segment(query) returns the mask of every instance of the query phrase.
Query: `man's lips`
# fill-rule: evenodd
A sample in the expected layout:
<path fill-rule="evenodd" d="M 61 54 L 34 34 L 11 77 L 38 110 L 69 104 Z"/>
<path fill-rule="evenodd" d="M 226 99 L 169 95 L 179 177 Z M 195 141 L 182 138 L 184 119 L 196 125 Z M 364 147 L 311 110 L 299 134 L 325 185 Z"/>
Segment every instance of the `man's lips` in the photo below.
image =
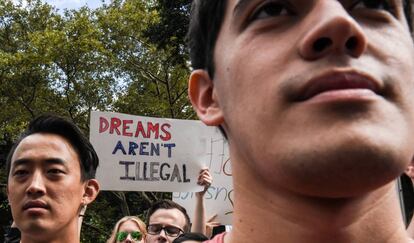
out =
<path fill-rule="evenodd" d="M 32 200 L 25 202 L 23 206 L 23 210 L 26 210 L 34 208 L 39 208 L 48 209 L 49 207 L 46 203 L 40 200 Z"/>
<path fill-rule="evenodd" d="M 376 94 L 380 95 L 379 93 L 381 89 L 381 83 L 373 78 L 363 74 L 355 72 L 332 72 L 310 79 L 304 86 L 301 90 L 298 97 L 298 101 L 305 101 L 313 98 L 314 97 L 327 92 L 346 90 L 369 90 Z"/>

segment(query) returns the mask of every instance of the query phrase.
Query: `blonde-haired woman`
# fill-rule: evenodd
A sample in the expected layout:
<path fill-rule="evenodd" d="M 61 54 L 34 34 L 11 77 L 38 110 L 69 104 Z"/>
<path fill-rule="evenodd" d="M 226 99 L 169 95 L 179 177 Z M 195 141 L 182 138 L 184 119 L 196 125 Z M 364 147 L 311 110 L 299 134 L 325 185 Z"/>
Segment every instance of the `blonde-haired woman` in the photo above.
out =
<path fill-rule="evenodd" d="M 145 223 L 136 216 L 125 216 L 119 220 L 116 224 L 110 237 L 107 241 L 107 243 L 130 243 L 134 242 L 144 243 L 146 234 L 147 234 L 146 227 Z"/>

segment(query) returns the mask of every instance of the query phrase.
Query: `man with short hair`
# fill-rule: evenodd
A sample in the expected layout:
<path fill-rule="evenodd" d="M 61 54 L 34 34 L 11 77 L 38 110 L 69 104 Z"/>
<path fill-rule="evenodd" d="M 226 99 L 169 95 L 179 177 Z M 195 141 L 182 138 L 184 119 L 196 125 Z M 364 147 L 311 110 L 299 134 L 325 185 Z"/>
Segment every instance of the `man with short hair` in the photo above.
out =
<path fill-rule="evenodd" d="M 190 53 L 193 69 L 189 82 L 189 96 L 199 118 L 207 125 L 220 127 L 228 139 L 235 194 L 232 232 L 219 236 L 211 242 L 242 243 L 246 242 L 355 243 L 401 243 L 411 242 L 404 228 L 394 182 L 407 166 L 413 156 L 414 138 L 411 134 L 414 129 L 414 51 L 411 33 L 411 0 L 356 0 L 297 0 L 275 1 L 253 0 L 193 0 L 189 35 Z"/>
<path fill-rule="evenodd" d="M 190 232 L 191 225 L 190 223 L 190 219 L 185 208 L 178 204 L 170 200 L 161 200 L 154 203 L 148 210 L 146 219 L 147 229 L 148 233 L 146 237 L 146 243 L 152 243 L 165 242 L 172 243 L 173 240 L 183 233 Z"/>
<path fill-rule="evenodd" d="M 7 191 L 14 221 L 21 232 L 21 243 L 40 242 L 69 242 L 73 243 L 80 242 L 78 231 L 79 218 L 85 207 L 95 199 L 99 191 L 99 184 L 94 178 L 99 161 L 95 151 L 92 146 L 76 125 L 66 119 L 51 115 L 43 115 L 33 120 L 20 138 L 11 149 L 6 162 L 6 166 L 8 178 Z"/>
<path fill-rule="evenodd" d="M 202 191 L 195 193 L 196 201 L 194 212 L 194 223 L 190 224 L 190 219 L 185 208 L 177 203 L 170 200 L 161 200 L 154 203 L 148 210 L 146 220 L 148 234 L 146 238 L 146 243 L 165 242 L 172 243 L 172 241 L 182 234 L 190 232 L 190 231 L 205 234 L 206 232 L 206 225 L 204 201 L 204 196 L 208 189 L 211 185 L 213 180 L 208 168 L 204 168 L 200 170 L 197 180 L 197 184 L 204 187 Z"/>

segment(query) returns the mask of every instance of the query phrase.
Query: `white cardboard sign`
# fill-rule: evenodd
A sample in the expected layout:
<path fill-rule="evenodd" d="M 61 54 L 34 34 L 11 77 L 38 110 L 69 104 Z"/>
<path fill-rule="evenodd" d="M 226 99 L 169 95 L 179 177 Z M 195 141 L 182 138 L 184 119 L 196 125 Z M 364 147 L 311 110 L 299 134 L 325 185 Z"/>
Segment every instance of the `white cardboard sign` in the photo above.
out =
<path fill-rule="evenodd" d="M 198 173 L 202 167 L 202 162 L 200 158 L 204 149 L 200 141 L 210 129 L 198 121 L 154 118 L 107 112 L 91 112 L 90 139 L 99 157 L 100 161 L 96 176 L 100 183 L 102 190 L 127 191 L 198 191 L 202 188 L 196 184 Z"/>
<path fill-rule="evenodd" d="M 217 128 L 215 132 L 206 142 L 205 156 L 203 157 L 206 167 L 208 167 L 213 178 L 213 182 L 211 186 L 205 194 L 205 208 L 206 220 L 217 213 L 217 217 L 216 220 L 222 224 L 231 224 L 231 222 L 233 211 L 233 200 L 234 196 L 233 192 L 232 173 L 227 143 Z M 173 195 L 173 200 L 186 208 L 191 218 L 194 217 L 194 209 L 196 204 L 194 192 L 175 192 Z"/>
<path fill-rule="evenodd" d="M 144 117 L 110 112 L 92 112 L 90 124 L 90 139 L 99 157 L 100 161 L 96 177 L 99 181 L 102 190 L 125 191 L 158 191 L 175 192 L 172 199 L 187 208 L 190 216 L 194 214 L 195 198 L 193 193 L 203 189 L 196 184 L 199 172 L 203 168 L 208 167 L 213 177 L 213 183 L 205 195 L 206 215 L 219 214 L 218 220 L 223 223 L 230 223 L 233 205 L 233 192 L 230 162 L 228 152 L 227 143 L 217 128 L 206 126 L 199 121 Z"/>

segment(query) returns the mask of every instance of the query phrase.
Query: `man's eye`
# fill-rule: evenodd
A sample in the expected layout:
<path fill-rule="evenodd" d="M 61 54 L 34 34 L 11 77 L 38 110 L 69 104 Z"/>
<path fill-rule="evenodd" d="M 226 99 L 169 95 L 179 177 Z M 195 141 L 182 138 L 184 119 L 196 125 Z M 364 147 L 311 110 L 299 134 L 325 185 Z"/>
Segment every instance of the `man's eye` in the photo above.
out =
<path fill-rule="evenodd" d="M 252 22 L 252 20 L 263 19 L 271 17 L 286 15 L 292 14 L 291 13 L 287 7 L 283 4 L 279 2 L 267 2 L 261 6 L 255 11 L 250 19 Z"/>
<path fill-rule="evenodd" d="M 358 9 L 365 8 L 379 10 L 388 10 L 386 11 L 392 10 L 392 6 L 390 4 L 388 0 L 358 0 L 352 4 L 351 9 Z"/>
<path fill-rule="evenodd" d="M 63 174 L 64 172 L 62 170 L 58 169 L 49 169 L 48 172 L 50 174 L 57 174 L 55 175 L 59 174 Z"/>
<path fill-rule="evenodd" d="M 21 170 L 18 170 L 14 171 L 13 175 L 16 176 L 20 177 L 28 174 L 28 171 L 20 169 Z"/>

